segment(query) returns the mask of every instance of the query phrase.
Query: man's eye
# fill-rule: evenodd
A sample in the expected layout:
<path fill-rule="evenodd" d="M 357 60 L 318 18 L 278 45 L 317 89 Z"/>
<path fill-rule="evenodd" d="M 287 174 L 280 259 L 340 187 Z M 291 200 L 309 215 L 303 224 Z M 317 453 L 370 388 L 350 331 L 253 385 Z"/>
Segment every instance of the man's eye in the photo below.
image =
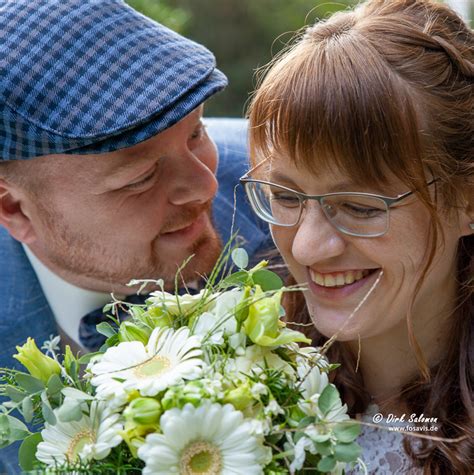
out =
<path fill-rule="evenodd" d="M 136 182 L 131 183 L 125 186 L 125 189 L 136 189 L 141 187 L 145 185 L 153 179 L 156 173 L 157 169 L 156 167 L 155 167 L 152 172 L 143 178 Z"/>
<path fill-rule="evenodd" d="M 199 123 L 198 125 L 193 132 L 190 137 L 191 140 L 200 138 L 204 135 L 206 131 L 206 127 L 203 123 Z"/>

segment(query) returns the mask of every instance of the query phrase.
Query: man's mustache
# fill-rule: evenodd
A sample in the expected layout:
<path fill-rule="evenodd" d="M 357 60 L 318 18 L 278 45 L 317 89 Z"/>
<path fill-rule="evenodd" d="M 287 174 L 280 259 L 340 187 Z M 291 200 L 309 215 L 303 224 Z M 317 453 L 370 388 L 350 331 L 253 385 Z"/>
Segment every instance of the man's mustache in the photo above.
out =
<path fill-rule="evenodd" d="M 178 213 L 174 216 L 169 217 L 165 222 L 162 227 L 160 234 L 163 234 L 175 231 L 186 227 L 192 224 L 201 214 L 205 212 L 209 214 L 211 213 L 212 203 L 211 199 L 202 205 L 190 207 L 180 209 Z"/>

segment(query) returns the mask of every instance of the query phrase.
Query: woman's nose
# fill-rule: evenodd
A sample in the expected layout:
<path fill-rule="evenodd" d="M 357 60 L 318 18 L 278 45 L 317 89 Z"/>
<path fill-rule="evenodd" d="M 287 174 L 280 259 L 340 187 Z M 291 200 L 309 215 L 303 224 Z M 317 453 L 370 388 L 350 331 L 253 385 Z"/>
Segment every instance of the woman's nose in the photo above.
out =
<path fill-rule="evenodd" d="M 307 204 L 302 216 L 292 244 L 292 253 L 295 260 L 302 265 L 309 266 L 313 264 L 343 254 L 347 244 L 343 234 L 337 230 L 323 213 L 318 203 L 315 202 L 310 205 Z"/>

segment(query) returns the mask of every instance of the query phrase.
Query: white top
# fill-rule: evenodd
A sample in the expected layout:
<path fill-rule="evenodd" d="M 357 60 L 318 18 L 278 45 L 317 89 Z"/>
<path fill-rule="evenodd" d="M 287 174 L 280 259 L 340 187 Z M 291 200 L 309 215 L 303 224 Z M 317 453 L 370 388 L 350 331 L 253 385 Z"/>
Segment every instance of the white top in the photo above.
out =
<path fill-rule="evenodd" d="M 361 433 L 356 441 L 362 448 L 361 458 L 366 465 L 369 474 L 392 475 L 414 475 L 423 474 L 423 469 L 412 467 L 412 460 L 406 453 L 403 445 L 404 435 L 396 430 L 388 430 L 388 427 L 407 427 L 407 422 L 400 423 L 392 422 L 388 423 L 384 419 L 376 424 L 380 428 L 364 425 L 361 426 Z M 360 420 L 363 422 L 374 424 L 374 416 L 380 413 L 378 406 L 372 403 Z M 361 468 L 357 467 L 355 469 L 344 472 L 352 475 L 365 473 Z"/>
<path fill-rule="evenodd" d="M 83 289 L 75 286 L 64 280 L 49 269 L 39 260 L 25 244 L 22 244 L 25 252 L 36 274 L 47 301 L 48 301 L 58 326 L 74 341 L 80 346 L 78 333 L 80 320 L 83 316 L 92 311 L 105 305 L 112 300 L 110 294 L 97 292 Z"/>

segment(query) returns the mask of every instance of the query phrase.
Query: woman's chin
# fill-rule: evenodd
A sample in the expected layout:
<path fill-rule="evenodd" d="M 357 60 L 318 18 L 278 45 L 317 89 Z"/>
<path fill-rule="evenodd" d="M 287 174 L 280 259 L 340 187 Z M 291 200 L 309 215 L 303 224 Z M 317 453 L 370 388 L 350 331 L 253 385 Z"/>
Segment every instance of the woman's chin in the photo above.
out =
<path fill-rule="evenodd" d="M 312 321 L 319 333 L 329 338 L 337 334 L 337 341 L 351 341 L 366 337 L 368 332 L 361 323 L 359 315 L 354 315 L 349 323 L 347 320 L 352 312 L 344 312 L 328 311 L 317 309 L 308 304 L 308 308 Z"/>

